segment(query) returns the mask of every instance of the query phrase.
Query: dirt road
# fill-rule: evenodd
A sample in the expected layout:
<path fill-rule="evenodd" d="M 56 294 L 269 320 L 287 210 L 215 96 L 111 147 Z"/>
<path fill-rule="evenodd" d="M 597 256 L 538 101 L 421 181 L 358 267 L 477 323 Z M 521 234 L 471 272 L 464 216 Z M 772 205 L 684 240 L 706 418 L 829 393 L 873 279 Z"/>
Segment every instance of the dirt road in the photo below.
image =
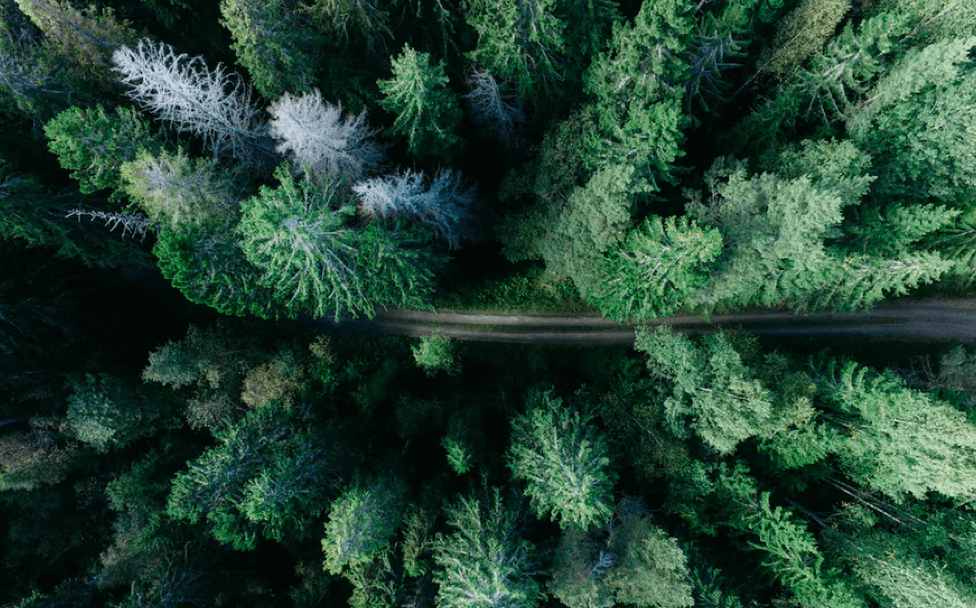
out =
<path fill-rule="evenodd" d="M 703 333 L 735 328 L 755 335 L 872 337 L 877 339 L 976 342 L 976 300 L 904 300 L 881 304 L 875 310 L 859 313 L 798 315 L 786 312 L 759 310 L 714 316 L 709 323 L 699 317 L 681 316 L 662 318 L 648 325 L 668 324 L 681 331 Z M 631 343 L 634 338 L 634 325 L 622 324 L 595 316 L 506 315 L 461 313 L 446 311 L 387 310 L 379 312 L 373 319 L 342 319 L 337 323 L 329 319 L 318 319 L 311 322 L 327 331 L 382 335 L 422 336 L 436 331 L 442 335 L 462 340 L 520 343 L 542 343 L 588 345 Z"/>

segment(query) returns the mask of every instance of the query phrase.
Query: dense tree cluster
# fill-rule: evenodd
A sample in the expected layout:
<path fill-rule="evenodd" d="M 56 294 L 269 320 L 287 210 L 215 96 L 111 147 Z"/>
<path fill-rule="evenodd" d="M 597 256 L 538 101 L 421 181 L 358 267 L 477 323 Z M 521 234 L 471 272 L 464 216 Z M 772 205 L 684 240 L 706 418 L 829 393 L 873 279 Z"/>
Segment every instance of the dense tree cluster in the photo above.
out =
<path fill-rule="evenodd" d="M 469 0 L 92 0 L 0 0 L 0 605 L 12 607 L 273 606 L 379 608 L 692 608 L 964 608 L 976 606 L 976 353 L 969 346 L 929 346 L 811 354 L 725 332 L 692 338 L 667 328 L 639 328 L 633 348 L 472 345 L 435 334 L 415 339 L 332 335 L 316 330 L 346 315 L 370 315 L 384 307 L 429 309 L 447 302 L 523 310 L 554 301 L 625 322 L 768 306 L 798 311 L 863 309 L 923 287 L 956 294 L 976 283 L 976 3 L 965 0 Z"/>

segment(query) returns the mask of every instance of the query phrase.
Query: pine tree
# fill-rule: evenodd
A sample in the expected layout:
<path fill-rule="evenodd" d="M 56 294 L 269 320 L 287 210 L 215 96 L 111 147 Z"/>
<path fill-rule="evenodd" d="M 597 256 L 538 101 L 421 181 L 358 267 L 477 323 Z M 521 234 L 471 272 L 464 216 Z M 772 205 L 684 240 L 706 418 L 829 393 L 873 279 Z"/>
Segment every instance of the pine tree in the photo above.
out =
<path fill-rule="evenodd" d="M 276 540 L 297 541 L 308 537 L 310 521 L 324 510 L 328 499 L 348 468 L 341 431 L 336 429 L 325 432 L 299 421 L 279 404 L 250 411 L 239 423 L 217 433 L 219 443 L 188 464 L 188 469 L 174 476 L 166 510 L 171 517 L 195 523 L 205 520 L 214 539 L 240 550 L 255 549 L 258 536 Z"/>
<path fill-rule="evenodd" d="M 976 36 L 946 40 L 909 51 L 873 89 L 869 102 L 848 118 L 847 125 L 852 139 L 874 157 L 874 170 L 886 177 L 874 184 L 873 193 L 882 200 L 941 202 L 953 206 L 968 204 L 976 197 L 976 155 L 966 143 L 968 134 L 976 127 L 976 73 L 969 55 L 976 46 Z"/>
<path fill-rule="evenodd" d="M 586 532 L 575 530 L 565 531 L 556 550 L 555 561 L 547 588 L 561 602 L 570 608 L 606 608 L 618 604 L 626 604 L 646 608 L 676 608 L 692 606 L 691 584 L 685 556 L 675 539 L 669 537 L 651 522 L 643 505 L 637 499 L 625 498 L 619 503 L 612 521 L 602 529 Z"/>
<path fill-rule="evenodd" d="M 86 195 L 104 189 L 120 190 L 122 183 L 119 170 L 123 163 L 135 160 L 137 153 L 142 150 L 154 155 L 161 150 L 162 143 L 150 130 L 148 123 L 132 108 L 119 107 L 114 114 L 107 113 L 102 105 L 98 105 L 96 109 L 84 109 L 76 107 L 61 112 L 44 126 L 49 148 L 58 158 L 62 168 L 71 171 L 71 176 L 80 183 L 79 190 Z"/>
<path fill-rule="evenodd" d="M 436 288 L 436 278 L 448 261 L 447 256 L 431 247 L 431 235 L 428 229 L 413 225 L 405 226 L 398 222 L 386 227 L 374 222 L 356 234 L 356 263 L 365 301 L 371 305 L 363 309 L 370 315 L 373 306 L 408 308 L 429 307 Z"/>
<path fill-rule="evenodd" d="M 139 36 L 126 22 L 118 20 L 111 9 L 104 8 L 99 11 L 93 6 L 87 14 L 74 8 L 67 1 L 53 0 L 16 0 L 18 6 L 58 49 L 62 56 L 98 78 L 108 81 L 111 77 L 112 53 L 120 46 L 136 44 Z"/>
<path fill-rule="evenodd" d="M 382 477 L 375 477 L 352 484 L 332 504 L 329 511 L 329 520 L 325 525 L 325 536 L 321 542 L 325 555 L 324 568 L 332 574 L 339 574 L 349 569 L 367 564 L 382 554 L 388 547 L 392 537 L 404 517 L 404 487 L 395 480 Z"/>
<path fill-rule="evenodd" d="M 508 465 L 514 479 L 526 482 L 525 494 L 530 498 L 532 509 L 539 518 L 548 517 L 560 523 L 561 527 L 585 530 L 591 526 L 606 523 L 612 512 L 612 488 L 615 476 L 609 467 L 608 449 L 604 439 L 593 427 L 593 415 L 576 411 L 564 406 L 562 400 L 547 392 L 536 392 L 527 398 L 527 412 L 512 420 L 512 443 L 508 453 Z"/>
<path fill-rule="evenodd" d="M 277 148 L 279 152 L 289 155 L 297 168 L 308 167 L 313 177 L 318 180 L 325 179 L 328 174 L 335 174 L 354 180 L 360 179 L 377 168 L 382 161 L 381 149 L 370 138 L 374 133 L 365 127 L 365 113 L 341 120 L 342 108 L 322 101 L 321 95 L 317 90 L 295 98 L 287 93 L 268 109 L 273 118 L 270 124 L 271 133 L 280 142 Z"/>
<path fill-rule="evenodd" d="M 314 79 L 313 71 L 315 64 L 313 57 L 318 41 L 314 33 L 302 23 L 298 12 L 280 0 L 221 0 L 220 7 L 222 16 L 221 24 L 229 30 L 233 39 L 231 46 L 240 64 L 247 69 L 255 88 L 266 98 L 275 99 L 286 93 L 296 94 L 310 92 Z"/>
<path fill-rule="evenodd" d="M 419 343 L 410 347 L 417 366 L 424 370 L 428 376 L 432 376 L 441 371 L 455 374 L 459 372 L 461 366 L 455 355 L 455 343 L 450 338 L 436 334 L 421 336 Z M 450 442 L 456 451 L 461 446 L 456 442 Z M 450 455 L 452 449 L 447 449 Z"/>
<path fill-rule="evenodd" d="M 625 239 L 607 258 L 605 274 L 607 278 L 600 292 L 590 299 L 606 317 L 619 319 L 644 320 L 667 316 L 678 310 L 689 296 L 705 286 L 709 279 L 708 269 L 721 252 L 723 239 L 717 229 L 701 227 L 693 220 L 650 216 L 644 223 L 630 231 Z"/>
<path fill-rule="evenodd" d="M 476 64 L 484 67 L 494 76 L 514 84 L 520 101 L 535 100 L 544 93 L 553 91 L 556 84 L 562 77 L 564 45 L 563 32 L 565 25 L 555 14 L 556 0 L 504 0 L 497 2 L 479 0 L 469 4 L 465 17 L 468 23 L 478 34 L 477 47 L 467 55 Z"/>
<path fill-rule="evenodd" d="M 215 155 L 228 154 L 249 164 L 261 165 L 274 160 L 275 156 L 262 126 L 258 124 L 258 109 L 252 104 L 250 89 L 235 75 L 229 75 L 221 64 L 211 71 L 201 57 L 188 58 L 185 54 L 178 54 L 168 45 L 144 39 L 134 49 L 124 46 L 113 53 L 114 69 L 122 75 L 121 81 L 130 87 L 128 95 L 164 120 L 172 122 L 180 130 L 202 136 Z"/>
<path fill-rule="evenodd" d="M 437 608 L 464 605 L 474 608 L 533 608 L 541 599 L 539 585 L 531 578 L 536 566 L 535 546 L 519 536 L 519 515 L 504 503 L 499 489 L 484 487 L 482 496 L 463 496 L 448 506 L 446 511 L 448 524 L 455 530 L 448 535 L 438 534 L 433 546 L 433 556 L 436 567 L 433 578 L 438 587 L 436 602 Z"/>
<path fill-rule="evenodd" d="M 700 346 L 687 337 L 662 327 L 653 333 L 640 329 L 634 347 L 648 355 L 647 365 L 653 375 L 666 381 L 670 387 L 670 395 L 663 401 L 669 430 L 679 437 L 689 437 L 688 426 L 710 447 L 721 454 L 732 453 L 738 444 L 752 437 L 768 437 L 790 422 L 784 419 L 790 412 L 777 412 L 773 407 L 774 396 L 743 362 L 741 356 L 724 334 L 708 335 L 701 340 Z"/>
<path fill-rule="evenodd" d="M 585 90 L 595 98 L 588 110 L 595 118 L 596 128 L 585 133 L 586 152 L 584 159 L 589 169 L 617 165 L 636 167 L 636 178 L 644 181 L 650 190 L 656 190 L 660 181 L 670 181 L 671 164 L 681 155 L 679 148 L 687 120 L 682 111 L 683 89 L 678 85 L 683 82 L 688 69 L 681 56 L 686 47 L 691 30 L 691 21 L 684 6 L 676 0 L 668 0 L 661 2 L 644 2 L 632 24 L 615 27 L 609 48 L 594 59 L 584 78 Z"/>
<path fill-rule="evenodd" d="M 365 217 L 391 219 L 405 217 L 417 221 L 438 232 L 453 247 L 457 247 L 462 239 L 472 233 L 473 213 L 472 207 L 475 201 L 475 189 L 465 185 L 460 174 L 454 172 L 450 169 L 443 169 L 438 173 L 429 186 L 424 188 L 424 175 L 408 171 L 402 174 L 368 179 L 353 186 L 353 190 L 359 197 L 359 210 Z"/>
<path fill-rule="evenodd" d="M 122 179 L 122 189 L 147 215 L 152 222 L 167 229 L 178 230 L 206 225 L 225 226 L 235 219 L 238 194 L 233 178 L 219 172 L 214 162 L 208 159 L 190 159 L 179 149 L 175 155 L 163 149 L 155 155 L 145 150 L 140 150 L 134 159 L 121 165 L 118 171 Z"/>
<path fill-rule="evenodd" d="M 430 53 L 418 53 L 406 44 L 399 56 L 392 60 L 393 79 L 381 80 L 376 83 L 384 97 L 381 102 L 382 107 L 397 115 L 391 133 L 407 137 L 409 152 L 420 158 L 427 156 L 449 159 L 461 143 L 456 133 L 462 114 L 456 96 L 449 88 L 444 61 L 432 65 Z"/>
<path fill-rule="evenodd" d="M 297 183 L 283 164 L 274 172 L 281 185 L 274 189 L 262 186 L 260 194 L 242 203 L 243 215 L 237 230 L 240 237 L 240 247 L 249 262 L 262 272 L 262 283 L 273 289 L 283 311 L 292 312 L 300 311 L 319 316 L 331 314 L 337 317 L 341 312 L 367 309 L 370 305 L 364 298 L 355 264 L 355 234 L 342 223 L 355 212 L 352 207 L 338 192 L 338 183 L 334 182 L 317 186 L 307 179 Z"/>
<path fill-rule="evenodd" d="M 777 30 L 771 45 L 764 52 L 759 61 L 759 69 L 783 76 L 788 75 L 812 56 L 820 51 L 828 39 L 832 37 L 837 27 L 850 9 L 851 0 L 804 0 L 777 24 Z"/>
<path fill-rule="evenodd" d="M 952 498 L 965 498 L 976 492 L 976 428 L 963 413 L 924 393 L 909 389 L 891 374 L 877 374 L 852 362 L 832 362 L 825 370 L 822 386 L 833 421 L 829 450 L 837 455 L 842 470 L 854 480 L 866 487 L 883 493 L 899 502 L 910 496 L 922 500 L 931 490 Z"/>
<path fill-rule="evenodd" d="M 87 374 L 84 379 L 72 382 L 72 393 L 68 400 L 66 419 L 68 434 L 99 452 L 105 452 L 112 448 L 124 447 L 137 439 L 154 435 L 164 428 L 180 427 L 180 422 L 174 419 L 172 403 L 154 391 L 142 391 L 117 377 L 104 374 L 95 375 Z"/>

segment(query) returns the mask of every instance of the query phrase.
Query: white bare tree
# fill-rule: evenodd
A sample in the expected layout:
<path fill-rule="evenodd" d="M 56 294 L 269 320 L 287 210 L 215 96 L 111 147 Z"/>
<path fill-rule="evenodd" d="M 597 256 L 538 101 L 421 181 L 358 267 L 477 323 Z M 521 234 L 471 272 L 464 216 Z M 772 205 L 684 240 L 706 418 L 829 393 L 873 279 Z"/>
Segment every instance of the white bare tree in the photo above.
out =
<path fill-rule="evenodd" d="M 259 110 L 251 101 L 251 91 L 236 74 L 227 73 L 221 64 L 211 71 L 200 56 L 190 58 L 185 54 L 176 54 L 171 46 L 144 39 L 139 42 L 134 50 L 124 45 L 113 54 L 114 69 L 122 74 L 121 81 L 130 87 L 129 96 L 142 104 L 162 119 L 173 122 L 179 130 L 199 135 L 211 146 L 215 155 L 228 154 L 249 164 L 264 164 L 274 160 L 275 154 L 264 124 L 259 119 Z"/>
<path fill-rule="evenodd" d="M 513 97 L 503 91 L 493 76 L 485 70 L 473 72 L 467 81 L 471 91 L 463 97 L 467 103 L 473 120 L 509 147 L 516 147 L 517 141 L 517 131 L 523 119 L 521 105 L 514 101 Z"/>
<path fill-rule="evenodd" d="M 361 179 L 379 167 L 383 159 L 382 148 L 371 139 L 375 132 L 368 129 L 365 123 L 365 112 L 342 119 L 342 107 L 323 102 L 320 92 L 316 90 L 296 98 L 287 93 L 270 107 L 272 118 L 270 125 L 272 135 L 280 142 L 277 148 L 279 152 L 290 155 L 296 167 L 301 168 L 307 167 L 317 181 L 332 173 L 354 180 Z"/>
<path fill-rule="evenodd" d="M 475 189 L 464 184 L 461 175 L 447 168 L 439 172 L 429 187 L 425 187 L 423 174 L 408 171 L 402 174 L 369 179 L 354 186 L 353 190 L 359 195 L 360 212 L 367 216 L 388 218 L 405 216 L 420 222 L 437 231 L 446 239 L 451 247 L 456 247 L 469 232 L 473 216 L 472 207 L 476 197 Z"/>

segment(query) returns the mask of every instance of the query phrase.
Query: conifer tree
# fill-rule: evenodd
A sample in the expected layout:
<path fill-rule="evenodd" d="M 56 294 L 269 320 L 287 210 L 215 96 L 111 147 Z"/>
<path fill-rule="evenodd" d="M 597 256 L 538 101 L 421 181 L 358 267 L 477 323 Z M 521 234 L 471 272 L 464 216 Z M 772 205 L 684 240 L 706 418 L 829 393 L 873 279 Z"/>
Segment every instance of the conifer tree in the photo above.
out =
<path fill-rule="evenodd" d="M 262 165 L 276 158 L 263 127 L 258 121 L 258 109 L 252 104 L 250 89 L 235 75 L 228 74 L 222 64 L 212 71 L 207 67 L 202 57 L 189 58 L 186 54 L 177 54 L 169 45 L 144 39 L 133 48 L 124 46 L 113 53 L 114 69 L 121 74 L 121 81 L 130 87 L 128 95 L 164 120 L 170 121 L 180 130 L 201 136 L 217 156 L 227 154 L 248 164 Z"/>
<path fill-rule="evenodd" d="M 500 85 L 494 77 L 487 70 L 476 70 L 469 77 L 467 83 L 470 90 L 464 97 L 473 121 L 507 146 L 515 147 L 519 128 L 524 118 L 521 104 Z"/>
<path fill-rule="evenodd" d="M 967 143 L 967 136 L 976 126 L 976 72 L 969 54 L 976 46 L 976 36 L 936 42 L 926 47 L 909 51 L 874 88 L 867 103 L 850 117 L 847 123 L 851 138 L 873 157 L 875 170 L 886 177 L 874 184 L 873 193 L 883 200 L 895 199 L 906 202 L 941 202 L 953 206 L 970 204 L 976 197 L 976 156 Z"/>
<path fill-rule="evenodd" d="M 122 164 L 135 159 L 138 152 L 144 150 L 151 154 L 159 153 L 163 143 L 150 131 L 148 123 L 132 108 L 118 107 L 113 115 L 108 113 L 100 104 L 96 109 L 84 109 L 76 107 L 61 112 L 44 126 L 49 148 L 57 156 L 62 167 L 70 171 L 72 176 L 80 183 L 79 190 L 86 195 L 102 189 L 121 189 L 122 182 L 119 171 Z"/>
<path fill-rule="evenodd" d="M 838 456 L 842 470 L 853 479 L 866 487 L 883 493 L 899 502 L 910 496 L 923 500 L 927 492 L 936 491 L 947 497 L 960 498 L 971 496 L 976 492 L 976 428 L 963 413 L 924 393 L 912 390 L 890 374 L 877 374 L 852 362 L 831 362 L 825 370 L 823 388 L 833 423 L 828 450 Z"/>
<path fill-rule="evenodd" d="M 428 187 L 424 186 L 424 175 L 408 171 L 402 174 L 368 179 L 353 186 L 353 190 L 359 197 L 359 212 L 368 218 L 394 219 L 404 217 L 417 221 L 436 231 L 453 247 L 458 247 L 462 238 L 472 235 L 473 213 L 472 207 L 475 201 L 475 189 L 465 185 L 460 174 L 448 169 L 443 169 L 434 178 Z"/>
<path fill-rule="evenodd" d="M 210 224 L 224 227 L 236 217 L 237 194 L 234 181 L 230 176 L 222 175 L 212 160 L 188 158 L 180 149 L 175 154 L 162 150 L 154 155 L 145 150 L 140 150 L 134 159 L 121 165 L 118 170 L 122 180 L 122 189 L 147 215 L 152 222 L 167 229 L 178 230 Z"/>
<path fill-rule="evenodd" d="M 255 88 L 266 98 L 275 99 L 286 93 L 298 94 L 310 91 L 314 82 L 314 56 L 317 39 L 313 32 L 301 22 L 299 13 L 280 0 L 222 0 L 220 6 L 222 17 L 221 23 L 229 30 L 234 41 L 231 46 L 240 64 L 247 69 Z"/>
<path fill-rule="evenodd" d="M 307 178 L 297 183 L 283 164 L 274 172 L 281 185 L 274 189 L 262 186 L 260 194 L 242 203 L 243 215 L 237 229 L 243 254 L 262 274 L 262 282 L 273 290 L 284 311 L 302 311 L 319 316 L 366 308 L 370 305 L 364 298 L 355 266 L 355 234 L 342 223 L 355 212 L 352 207 L 338 192 L 338 183 L 334 181 L 317 186 Z"/>
<path fill-rule="evenodd" d="M 296 168 L 307 167 L 315 179 L 322 180 L 332 173 L 355 181 L 378 168 L 382 161 L 382 149 L 369 138 L 374 134 L 365 126 L 365 113 L 341 120 L 342 108 L 323 102 L 321 94 L 316 90 L 296 98 L 287 93 L 272 105 L 269 111 L 272 116 L 270 127 L 272 135 L 280 142 L 277 148 L 280 153 L 289 155 Z"/>
<path fill-rule="evenodd" d="M 63 57 L 100 79 L 111 80 L 112 54 L 120 46 L 135 44 L 140 36 L 127 23 L 116 18 L 112 9 L 104 8 L 99 11 L 93 5 L 87 14 L 78 10 L 65 1 L 57 0 L 16 0 L 18 6 L 57 48 Z"/>
<path fill-rule="evenodd" d="M 635 347 L 648 355 L 647 363 L 652 375 L 666 381 L 670 387 L 670 394 L 664 401 L 665 414 L 669 430 L 678 437 L 689 437 L 689 425 L 709 447 L 722 454 L 731 453 L 739 443 L 753 436 L 770 436 L 786 423 L 781 417 L 787 413 L 773 410 L 773 393 L 762 384 L 742 361 L 741 357 L 724 334 L 704 336 L 700 346 L 687 337 L 665 328 L 661 328 L 652 333 L 644 329 L 639 329 Z"/>
<path fill-rule="evenodd" d="M 605 316 L 620 319 L 644 320 L 667 316 L 679 309 L 690 295 L 704 287 L 709 281 L 708 269 L 722 251 L 722 237 L 717 229 L 699 226 L 694 220 L 650 216 L 644 223 L 630 231 L 624 240 L 607 258 L 605 274 L 607 278 L 600 291 L 589 298 Z"/>
<path fill-rule="evenodd" d="M 404 514 L 404 487 L 394 479 L 376 477 L 352 484 L 331 505 L 322 545 L 325 555 L 324 568 L 332 574 L 338 574 L 348 569 L 364 565 L 372 561 L 385 551 Z"/>
<path fill-rule="evenodd" d="M 462 116 L 456 96 L 449 88 L 444 61 L 432 65 L 430 54 L 417 52 L 406 44 L 399 56 L 392 60 L 393 79 L 377 81 L 378 86 L 384 97 L 380 105 L 397 116 L 391 131 L 395 134 L 407 137 L 409 151 L 419 158 L 430 156 L 446 159 L 451 157 L 461 143 L 455 132 Z"/>
<path fill-rule="evenodd" d="M 447 521 L 453 530 L 450 534 L 438 534 L 433 545 L 433 557 L 436 567 L 433 578 L 438 587 L 436 602 L 438 608 L 465 605 L 475 608 L 533 608 L 541 599 L 540 587 L 532 577 L 536 567 L 535 545 L 519 537 L 519 514 L 503 501 L 500 490 L 485 486 L 479 495 L 461 496 L 446 508 Z"/>
<path fill-rule="evenodd" d="M 585 133 L 586 154 L 584 160 L 590 170 L 603 166 L 623 165 L 636 167 L 635 177 L 652 190 L 656 190 L 660 181 L 670 181 L 671 164 L 681 153 L 679 148 L 687 120 L 682 111 L 683 88 L 678 84 L 684 82 L 688 68 L 681 56 L 686 47 L 691 30 L 691 20 L 684 5 L 676 0 L 668 0 L 661 2 L 644 2 L 633 23 L 615 27 L 609 48 L 594 59 L 584 78 L 585 90 L 595 98 L 589 107 L 597 126 Z"/>
<path fill-rule="evenodd" d="M 593 416 L 564 406 L 562 400 L 547 392 L 532 393 L 527 400 L 528 411 L 512 420 L 512 444 L 508 453 L 508 465 L 514 479 L 526 482 L 526 494 L 530 499 L 533 511 L 540 518 L 546 517 L 559 522 L 562 528 L 584 529 L 607 522 L 612 512 L 612 488 L 615 477 L 609 466 L 608 450 L 604 439 L 593 426 Z"/>
<path fill-rule="evenodd" d="M 469 4 L 465 17 L 468 23 L 478 34 L 477 47 L 467 55 L 475 63 L 486 68 L 494 77 L 514 83 L 519 99 L 524 101 L 537 100 L 540 95 L 555 90 L 555 86 L 562 77 L 565 42 L 563 36 L 565 25 L 555 14 L 557 0 L 503 0 L 499 2 L 478 0 Z"/>
<path fill-rule="evenodd" d="M 833 35 L 835 30 L 850 8 L 851 0 L 804 0 L 777 24 L 777 30 L 773 40 L 760 59 L 759 69 L 783 76 L 788 75 L 813 55 L 821 50 L 826 41 Z"/>

